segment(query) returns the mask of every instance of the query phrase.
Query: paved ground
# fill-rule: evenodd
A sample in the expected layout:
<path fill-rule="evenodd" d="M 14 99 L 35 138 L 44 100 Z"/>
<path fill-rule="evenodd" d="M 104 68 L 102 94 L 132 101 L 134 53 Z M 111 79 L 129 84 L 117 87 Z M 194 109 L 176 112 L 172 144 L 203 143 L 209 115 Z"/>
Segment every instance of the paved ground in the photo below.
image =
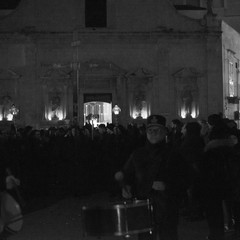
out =
<path fill-rule="evenodd" d="M 89 240 L 94 240 L 99 238 L 91 237 L 84 237 L 81 225 L 81 210 L 82 206 L 93 203 L 102 203 L 106 202 L 106 197 L 104 194 L 87 197 L 80 198 L 76 197 L 69 197 L 59 201 L 56 203 L 52 202 L 53 205 L 49 206 L 42 206 L 45 208 L 31 212 L 24 215 L 24 222 L 23 227 L 21 231 L 15 235 L 10 236 L 9 240 L 78 240 L 82 239 Z M 205 221 L 195 222 L 188 222 L 182 219 L 181 218 L 179 229 L 180 240 L 205 240 L 208 232 L 206 223 Z M 102 240 L 115 240 L 122 239 L 122 237 L 114 237 L 101 237 Z M 131 236 L 130 240 L 135 240 L 137 236 Z"/>

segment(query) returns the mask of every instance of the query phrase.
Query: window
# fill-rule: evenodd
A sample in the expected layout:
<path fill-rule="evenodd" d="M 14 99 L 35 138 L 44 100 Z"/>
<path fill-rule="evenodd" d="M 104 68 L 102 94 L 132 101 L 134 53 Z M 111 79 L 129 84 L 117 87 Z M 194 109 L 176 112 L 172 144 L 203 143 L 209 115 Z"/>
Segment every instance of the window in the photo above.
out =
<path fill-rule="evenodd" d="M 229 85 L 229 96 L 232 97 L 235 95 L 234 92 L 234 82 L 233 67 L 233 63 L 231 62 L 229 62 L 229 83 L 228 81 Z"/>
<path fill-rule="evenodd" d="M 237 95 L 237 70 L 236 66 L 237 62 L 233 61 L 229 61 L 228 72 L 228 91 L 229 97 L 236 97 Z"/>
<path fill-rule="evenodd" d="M 86 0 L 85 3 L 85 26 L 88 27 L 99 28 L 103 27 L 107 27 L 107 6 L 106 1 L 108 0 Z"/>

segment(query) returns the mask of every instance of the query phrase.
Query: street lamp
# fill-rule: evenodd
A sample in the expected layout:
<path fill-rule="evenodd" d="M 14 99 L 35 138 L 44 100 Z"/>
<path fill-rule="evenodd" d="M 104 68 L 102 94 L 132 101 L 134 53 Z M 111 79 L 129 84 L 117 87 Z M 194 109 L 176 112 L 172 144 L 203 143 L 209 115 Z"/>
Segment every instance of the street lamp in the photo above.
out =
<path fill-rule="evenodd" d="M 15 128 L 15 115 L 17 115 L 19 111 L 19 110 L 13 103 L 12 105 L 9 110 L 9 111 L 12 116 L 12 118 L 14 126 Z"/>
<path fill-rule="evenodd" d="M 120 114 L 121 110 L 119 106 L 117 105 L 116 104 L 112 110 L 115 116 L 115 123 L 117 127 L 118 125 L 118 115 Z"/>
<path fill-rule="evenodd" d="M 13 103 L 12 105 L 9 110 L 9 111 L 13 117 L 14 120 L 14 116 L 18 114 L 19 110 Z"/>

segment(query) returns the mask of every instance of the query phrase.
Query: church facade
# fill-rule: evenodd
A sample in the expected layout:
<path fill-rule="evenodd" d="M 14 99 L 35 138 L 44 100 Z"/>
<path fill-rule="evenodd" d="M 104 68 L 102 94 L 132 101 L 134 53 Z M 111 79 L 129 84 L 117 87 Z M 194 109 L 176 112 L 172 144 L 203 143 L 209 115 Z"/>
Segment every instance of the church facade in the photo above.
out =
<path fill-rule="evenodd" d="M 209 114 L 221 112 L 227 117 L 238 119 L 240 90 L 238 86 L 239 55 L 240 49 L 239 33 L 226 23 L 216 18 L 209 7 L 202 19 L 192 19 L 178 13 L 170 1 L 144 0 L 119 1 L 105 0 L 51 0 L 22 0 L 14 11 L 0 19 L 0 121 L 13 121 L 20 126 L 30 125 L 38 128 L 48 126 L 68 125 L 72 122 L 76 122 L 82 125 L 89 120 L 95 121 L 95 124 L 117 122 L 125 125 L 131 122 L 143 122 L 151 114 L 163 114 L 169 121 L 175 118 L 184 119 L 206 119 Z M 112 110 L 116 104 L 121 110 L 119 115 L 115 115 Z"/>

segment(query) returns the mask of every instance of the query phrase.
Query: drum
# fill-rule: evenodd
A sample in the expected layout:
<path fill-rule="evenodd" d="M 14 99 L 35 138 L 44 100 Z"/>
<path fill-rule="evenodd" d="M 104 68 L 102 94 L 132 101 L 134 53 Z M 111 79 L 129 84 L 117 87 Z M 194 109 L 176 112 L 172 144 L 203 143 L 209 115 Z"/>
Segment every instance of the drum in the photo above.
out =
<path fill-rule="evenodd" d="M 108 204 L 103 206 L 99 206 L 89 207 L 83 206 L 82 211 L 83 231 L 85 236 L 98 236 L 96 237 L 105 236 L 128 236 L 139 233 L 144 232 L 151 232 L 153 224 L 152 223 L 152 206 L 150 200 L 136 200 L 129 202 L 124 202 L 112 204 Z"/>
<path fill-rule="evenodd" d="M 1 200 L 1 220 L 4 226 L 3 226 L 5 230 L 11 233 L 15 233 L 19 232 L 22 228 L 23 222 L 23 217 L 21 211 L 21 209 L 19 205 L 12 196 L 5 192 L 4 192 L 0 194 Z"/>

